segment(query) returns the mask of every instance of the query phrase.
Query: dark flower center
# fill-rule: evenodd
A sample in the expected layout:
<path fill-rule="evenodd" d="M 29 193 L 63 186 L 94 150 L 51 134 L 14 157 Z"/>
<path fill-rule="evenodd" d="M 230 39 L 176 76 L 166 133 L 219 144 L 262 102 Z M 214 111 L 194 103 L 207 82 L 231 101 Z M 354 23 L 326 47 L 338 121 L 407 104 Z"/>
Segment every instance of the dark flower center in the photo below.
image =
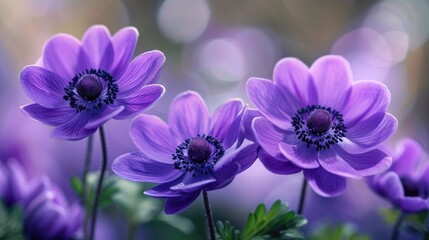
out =
<path fill-rule="evenodd" d="M 337 144 L 339 142 L 343 141 L 342 138 L 344 137 L 347 130 L 341 113 L 328 107 L 317 105 L 313 105 L 299 109 L 292 119 L 291 123 L 298 138 L 305 143 L 306 143 L 308 148 L 314 146 L 316 151 L 324 149 L 329 149 L 331 145 Z"/>
<path fill-rule="evenodd" d="M 191 173 L 193 177 L 197 174 L 209 174 L 212 170 L 214 166 L 220 158 L 224 155 L 225 151 L 220 140 L 209 135 L 202 135 L 198 134 L 196 137 L 185 139 L 185 141 L 180 144 L 176 147 L 176 151 L 171 155 L 174 161 L 174 166 L 176 169 L 185 171 Z"/>
<path fill-rule="evenodd" d="M 403 187 L 404 193 L 405 196 L 414 197 L 420 197 L 425 198 L 429 197 L 429 192 L 427 188 L 422 184 L 420 184 L 414 180 L 409 177 L 405 176 L 401 176 L 400 179 Z"/>
<path fill-rule="evenodd" d="M 110 74 L 103 70 L 99 69 L 88 69 L 83 72 L 75 75 L 72 80 L 64 90 L 65 93 L 64 100 L 69 101 L 69 105 L 73 108 L 75 108 L 77 113 L 83 111 L 96 111 L 101 109 L 105 105 L 113 104 L 119 91 L 119 89 L 115 79 Z"/>
<path fill-rule="evenodd" d="M 84 75 L 78 82 L 76 88 L 78 94 L 83 98 L 89 101 L 90 101 L 94 100 L 99 97 L 102 91 L 102 85 L 98 79 L 91 75 Z"/>
<path fill-rule="evenodd" d="M 189 159 L 193 161 L 193 162 L 200 163 L 204 162 L 210 157 L 211 153 L 211 149 L 209 143 L 204 138 L 200 138 L 196 137 L 198 138 L 193 138 L 190 142 L 188 146 L 188 151 L 187 151 Z"/>
<path fill-rule="evenodd" d="M 317 109 L 310 113 L 308 117 L 307 122 L 307 126 L 311 132 L 317 135 L 319 135 L 323 134 L 327 132 L 331 126 L 331 115 L 328 111 L 320 109 Z"/>

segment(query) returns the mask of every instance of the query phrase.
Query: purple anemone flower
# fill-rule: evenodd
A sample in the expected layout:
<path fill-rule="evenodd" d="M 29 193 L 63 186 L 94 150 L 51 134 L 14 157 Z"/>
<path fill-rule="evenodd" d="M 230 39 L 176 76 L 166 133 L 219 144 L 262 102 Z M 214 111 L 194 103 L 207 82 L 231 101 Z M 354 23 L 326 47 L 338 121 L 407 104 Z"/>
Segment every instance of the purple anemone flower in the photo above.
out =
<path fill-rule="evenodd" d="M 247 84 L 247 90 L 248 96 L 264 117 L 256 117 L 252 122 L 252 127 L 257 141 L 263 149 L 258 156 L 269 171 L 280 174 L 292 174 L 302 170 L 309 184 L 320 196 L 337 196 L 345 190 L 347 177 L 359 179 L 365 176 L 376 174 L 388 168 L 391 164 L 391 157 L 377 148 L 397 130 L 397 120 L 390 114 L 386 112 L 390 102 L 390 93 L 384 84 L 372 81 L 364 81 L 352 82 L 352 74 L 348 62 L 340 56 L 326 56 L 319 59 L 309 68 L 299 60 L 294 58 L 286 58 L 278 62 L 274 69 L 273 81 L 251 77 Z"/>
<path fill-rule="evenodd" d="M 209 191 L 225 187 L 233 180 L 235 176 L 249 167 L 257 157 L 257 144 L 239 141 L 239 137 L 241 130 L 242 119 L 246 109 L 241 100 L 232 100 L 225 103 L 210 114 L 206 105 L 200 95 L 194 92 L 184 92 L 175 98 L 170 108 L 168 119 L 168 124 L 155 116 L 147 115 L 140 115 L 132 123 L 130 133 L 131 138 L 141 152 L 128 153 L 117 158 L 112 165 L 113 172 L 127 180 L 158 183 L 160 184 L 144 193 L 154 197 L 166 198 L 165 209 L 166 214 L 173 214 L 183 211 L 192 204 L 202 191 Z"/>
<path fill-rule="evenodd" d="M 24 215 L 24 232 L 29 239 L 70 239 L 74 236 L 81 225 L 83 214 L 81 206 L 77 203 L 69 205 L 62 191 L 58 187 L 51 183 L 49 179 L 43 176 L 41 179 L 37 179 L 38 183 L 34 189 L 25 196 L 24 201 L 23 213 Z"/>
<path fill-rule="evenodd" d="M 35 186 L 34 182 L 29 181 L 29 179 L 23 168 L 18 161 L 12 159 L 5 163 L 0 161 L 0 199 L 8 206 L 19 204 L 22 200 Z"/>
<path fill-rule="evenodd" d="M 429 163 L 420 144 L 412 139 L 404 139 L 398 144 L 397 151 L 392 153 L 393 159 L 392 167 L 386 172 L 374 176 L 368 177 L 367 182 L 370 187 L 378 194 L 389 201 L 395 206 L 405 212 L 412 213 L 429 209 Z"/>
<path fill-rule="evenodd" d="M 19 77 L 24 91 L 35 103 L 21 107 L 27 115 L 36 120 L 55 127 L 52 136 L 75 140 L 84 138 L 94 133 L 96 129 L 110 119 L 124 119 L 134 116 L 157 101 L 164 94 L 164 87 L 154 83 L 165 60 L 164 55 L 158 51 L 145 52 L 131 61 L 136 45 L 138 33 L 134 27 L 128 27 L 120 30 L 112 37 L 105 26 L 96 25 L 86 31 L 81 41 L 67 34 L 59 34 L 51 38 L 44 46 L 43 55 L 36 65 L 26 66 Z"/>

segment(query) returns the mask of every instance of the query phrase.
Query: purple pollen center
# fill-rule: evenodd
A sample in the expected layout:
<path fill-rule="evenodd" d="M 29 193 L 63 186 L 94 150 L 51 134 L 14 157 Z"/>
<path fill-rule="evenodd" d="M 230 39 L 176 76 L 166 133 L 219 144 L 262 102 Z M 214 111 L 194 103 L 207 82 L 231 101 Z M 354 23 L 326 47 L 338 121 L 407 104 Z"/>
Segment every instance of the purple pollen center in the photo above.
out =
<path fill-rule="evenodd" d="M 331 127 L 332 119 L 331 115 L 328 111 L 321 109 L 316 109 L 312 112 L 311 112 L 307 119 L 307 126 L 311 132 L 320 135 L 318 134 L 323 134 L 327 132 L 330 128 Z"/>
<path fill-rule="evenodd" d="M 97 99 L 100 95 L 102 91 L 103 87 L 99 79 L 90 75 L 84 75 L 79 81 L 76 86 L 76 90 L 79 95 L 83 98 L 89 101 L 91 101 Z"/>
<path fill-rule="evenodd" d="M 199 138 L 193 138 L 190 142 L 188 146 L 187 155 L 188 153 L 188 158 L 192 161 L 198 163 L 202 163 L 208 160 L 211 154 L 211 150 L 210 145 L 206 139 L 198 137 Z"/>

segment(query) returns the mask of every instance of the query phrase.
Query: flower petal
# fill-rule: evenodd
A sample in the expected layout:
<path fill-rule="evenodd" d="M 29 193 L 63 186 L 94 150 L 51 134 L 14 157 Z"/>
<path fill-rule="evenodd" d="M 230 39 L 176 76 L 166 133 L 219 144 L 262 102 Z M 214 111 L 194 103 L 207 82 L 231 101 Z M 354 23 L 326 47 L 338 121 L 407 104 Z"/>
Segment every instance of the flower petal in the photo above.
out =
<path fill-rule="evenodd" d="M 391 170 L 399 174 L 408 176 L 415 173 L 419 163 L 423 156 L 423 151 L 422 147 L 416 140 L 412 139 L 404 139 L 399 143 L 397 148 L 399 151 L 394 157 L 395 160 L 392 166 Z M 428 176 L 428 187 L 429 185 L 429 174 Z"/>
<path fill-rule="evenodd" d="M 188 91 L 181 94 L 174 99 L 170 109 L 168 118 L 171 130 L 176 136 L 180 136 L 184 140 L 187 138 L 194 137 L 198 134 L 203 134 L 207 132 L 209 125 L 209 113 L 206 105 L 202 98 L 197 92 Z"/>
<path fill-rule="evenodd" d="M 317 153 L 314 147 L 308 148 L 305 143 L 300 143 L 297 145 L 292 145 L 285 143 L 282 142 L 278 145 L 282 154 L 295 165 L 302 168 L 307 169 L 312 169 L 317 168 L 320 166 L 317 160 Z"/>
<path fill-rule="evenodd" d="M 207 184 L 215 182 L 217 180 L 210 174 L 197 174 L 194 176 L 190 173 L 186 173 L 181 181 L 170 188 L 171 190 L 184 192 L 187 193 L 193 192 L 199 190 L 201 190 Z"/>
<path fill-rule="evenodd" d="M 59 108 L 46 108 L 38 104 L 30 104 L 21 107 L 22 111 L 24 112 L 31 118 L 46 124 L 53 126 L 58 126 L 65 123 L 77 113 L 74 110 L 69 107 Z"/>
<path fill-rule="evenodd" d="M 238 163 L 240 165 L 240 169 L 239 174 L 247 169 L 254 163 L 258 156 L 258 148 L 259 148 L 258 144 L 253 143 L 246 146 L 242 146 L 239 150 L 236 150 L 237 152 L 234 157 L 234 161 Z"/>
<path fill-rule="evenodd" d="M 45 107 L 52 108 L 66 105 L 67 102 L 63 99 L 64 93 L 64 88 L 66 84 L 57 74 L 44 68 L 36 66 L 28 66 L 23 69 L 20 75 L 21 86 L 26 94 L 30 98 L 37 103 Z"/>
<path fill-rule="evenodd" d="M 300 167 L 298 167 L 288 160 L 282 155 L 280 155 L 277 157 L 273 157 L 265 151 L 261 150 L 259 153 L 259 158 L 265 167 L 266 168 L 272 173 L 285 175 L 292 174 L 296 173 L 302 170 Z"/>
<path fill-rule="evenodd" d="M 113 44 L 112 44 L 109 30 L 103 25 L 94 25 L 87 30 L 84 35 L 82 39 L 82 47 L 86 54 L 93 68 L 99 68 L 109 71 L 111 65 L 114 58 L 114 53 Z"/>
<path fill-rule="evenodd" d="M 211 118 L 211 127 L 210 134 L 215 137 L 219 139 L 223 144 L 224 148 L 227 149 L 232 146 L 237 139 L 243 114 L 239 115 L 240 112 L 244 113 L 243 108 L 243 102 L 240 100 L 232 100 L 223 104 L 214 111 Z"/>
<path fill-rule="evenodd" d="M 330 150 L 325 150 L 327 151 L 318 151 L 317 153 L 319 164 L 327 171 L 336 175 L 344 177 L 348 177 L 356 179 L 360 179 L 362 178 L 358 171 L 351 166 L 334 151 Z M 346 157 L 350 157 L 348 156 L 346 155 Z"/>
<path fill-rule="evenodd" d="M 114 35 L 112 39 L 113 46 L 114 50 L 114 54 L 115 54 L 113 63 L 110 69 L 113 76 L 120 77 L 126 69 L 131 60 L 135 50 L 139 33 L 135 27 L 125 27 L 120 30 L 116 33 Z"/>
<path fill-rule="evenodd" d="M 207 185 L 202 190 L 209 191 L 222 188 L 230 184 L 238 173 L 240 172 L 240 166 L 241 165 L 236 162 L 233 161 L 228 164 L 220 164 L 215 166 L 215 174 L 216 182 L 211 183 Z"/>
<path fill-rule="evenodd" d="M 79 140 L 84 138 L 96 132 L 97 128 L 90 129 L 86 128 L 85 127 L 89 120 L 87 117 L 81 117 L 84 115 L 77 114 L 67 122 L 55 128 L 52 133 L 52 137 L 56 137 L 65 139 L 70 140 Z"/>
<path fill-rule="evenodd" d="M 248 79 L 246 86 L 247 94 L 252 102 L 265 117 L 266 117 L 278 127 L 285 129 L 289 128 L 291 125 L 291 118 L 299 108 L 304 107 L 299 105 L 292 95 L 286 95 L 285 96 L 286 92 L 281 92 L 285 89 L 279 89 L 272 81 L 268 80 L 255 78 Z"/>
<path fill-rule="evenodd" d="M 131 125 L 130 130 L 130 136 L 134 143 L 140 150 L 145 155 L 149 158 L 168 163 L 172 163 L 172 155 L 175 151 L 176 146 L 179 144 L 179 140 L 176 140 L 175 136 L 173 136 L 169 130 L 168 125 L 156 116 L 141 114 L 134 119 Z"/>
<path fill-rule="evenodd" d="M 171 190 L 171 186 L 172 186 L 178 183 L 178 181 L 176 180 L 174 180 L 171 182 L 160 184 L 152 188 L 145 191 L 144 194 L 150 196 L 158 198 L 171 197 L 178 197 L 183 195 L 183 193 L 179 191 Z"/>
<path fill-rule="evenodd" d="M 381 195 L 388 198 L 388 199 L 395 200 L 400 198 L 404 196 L 404 191 L 399 175 L 394 172 L 391 171 L 384 174 L 380 177 L 378 179 L 378 183 L 376 187 Z"/>
<path fill-rule="evenodd" d="M 386 112 L 389 105 L 391 96 L 389 91 L 385 85 L 381 83 L 373 81 L 360 81 L 353 84 L 351 90 L 350 97 L 346 105 L 342 111 L 344 118 L 346 126 L 350 128 L 354 126 L 358 122 L 362 121 L 378 112 Z"/>
<path fill-rule="evenodd" d="M 118 98 L 125 98 L 129 95 L 142 88 L 144 85 L 154 83 L 158 76 L 160 70 L 162 66 L 165 61 L 165 57 L 162 52 L 158 51 L 150 51 L 142 54 L 135 58 L 128 66 L 128 67 L 124 73 L 117 81 L 119 87 Z"/>
<path fill-rule="evenodd" d="M 167 198 L 165 202 L 164 211 L 167 214 L 176 214 L 181 212 L 185 210 L 196 200 L 199 195 L 201 191 L 196 191 L 182 196 L 181 197 Z"/>
<path fill-rule="evenodd" d="M 58 34 L 49 40 L 44 47 L 43 54 L 43 66 L 59 75 L 65 83 L 71 81 L 74 76 L 79 73 L 90 67 L 89 61 L 78 40 L 72 36 L 67 34 Z"/>
<path fill-rule="evenodd" d="M 24 228 L 27 235 L 35 239 L 55 239 L 59 237 L 57 235 L 64 222 L 63 214 L 66 213 L 60 208 L 52 202 L 46 201 L 36 208 L 25 220 L 25 224 Z"/>
<path fill-rule="evenodd" d="M 253 142 L 256 142 L 256 140 L 254 132 L 252 128 L 252 121 L 257 117 L 262 117 L 262 115 L 259 111 L 255 109 L 251 109 L 247 108 L 243 118 L 243 136 L 241 137 L 244 141 L 244 138 L 249 140 Z"/>
<path fill-rule="evenodd" d="M 324 197 L 334 197 L 339 195 L 345 191 L 347 183 L 345 178 L 340 176 L 335 175 L 326 171 L 322 167 L 314 169 L 304 169 L 304 175 L 308 182 L 308 183 L 317 194 Z"/>
<path fill-rule="evenodd" d="M 317 92 L 313 80 L 310 76 L 309 69 L 303 62 L 298 59 L 294 58 L 284 58 L 277 63 L 274 69 L 274 73 L 273 80 L 276 85 L 281 89 L 287 89 L 289 93 L 295 94 L 297 99 L 303 104 L 308 105 L 317 104 Z"/>
<path fill-rule="evenodd" d="M 348 129 L 347 138 L 357 145 L 362 149 L 366 149 L 368 151 L 377 147 L 383 143 L 392 135 L 397 131 L 398 122 L 395 117 L 388 113 L 380 112 L 375 114 L 362 122 L 358 123 L 352 128 Z M 347 146 L 344 146 L 344 144 L 340 144 L 346 151 Z"/>
<path fill-rule="evenodd" d="M 86 129 L 92 129 L 100 127 L 102 125 L 112 118 L 116 116 L 124 110 L 124 106 L 113 107 L 109 106 L 105 106 L 104 108 L 98 111 L 94 112 L 84 112 L 82 113 L 86 115 L 89 120 L 87 124 L 85 126 Z"/>
<path fill-rule="evenodd" d="M 392 162 L 392 158 L 384 152 L 378 149 L 375 149 L 368 152 L 357 154 L 351 154 L 345 151 L 339 147 L 334 147 L 339 156 L 350 166 L 358 172 L 362 176 L 367 176 L 377 174 L 382 172 L 386 170 L 391 166 Z"/>
<path fill-rule="evenodd" d="M 67 218 L 66 217 L 67 225 L 66 223 L 67 228 L 66 233 L 63 235 L 67 237 L 72 237 L 77 230 L 78 230 L 82 223 L 83 216 L 83 212 L 81 207 L 80 204 L 76 203 L 75 203 L 68 209 Z"/>
<path fill-rule="evenodd" d="M 143 154 L 139 152 L 134 152 L 122 155 L 115 159 L 112 165 L 112 169 L 114 173 L 123 178 L 134 181 L 145 182 L 163 183 L 166 182 L 171 181 L 181 176 L 183 172 L 179 170 L 174 168 L 173 162 L 170 164 L 153 160 L 147 157 Z"/>
<path fill-rule="evenodd" d="M 349 63 L 343 58 L 339 56 L 329 55 L 331 56 L 325 56 L 318 59 L 314 62 L 310 69 L 311 77 L 313 78 L 318 94 L 318 102 L 320 105 L 330 107 L 340 111 L 345 103 L 349 93 L 349 90 L 352 84 L 352 74 Z"/>
<path fill-rule="evenodd" d="M 429 209 L 429 201 L 428 199 L 424 199 L 420 197 L 404 197 L 396 202 L 396 205 L 400 208 L 405 212 L 412 213 L 414 213 Z"/>
<path fill-rule="evenodd" d="M 277 127 L 273 124 L 267 119 L 263 117 L 258 117 L 253 120 L 252 125 L 253 130 L 257 143 L 260 144 L 263 149 L 269 154 L 273 156 L 277 156 L 281 155 L 279 147 L 279 143 L 285 141 L 292 142 L 295 134 L 289 131 L 286 131 Z"/>
<path fill-rule="evenodd" d="M 150 84 L 152 85 L 147 85 L 142 88 L 131 95 L 124 99 L 118 99 L 118 102 L 126 108 L 113 118 L 117 119 L 124 119 L 132 117 L 136 115 L 140 112 L 147 109 L 155 103 L 165 92 L 165 88 L 161 85 L 155 84 Z"/>

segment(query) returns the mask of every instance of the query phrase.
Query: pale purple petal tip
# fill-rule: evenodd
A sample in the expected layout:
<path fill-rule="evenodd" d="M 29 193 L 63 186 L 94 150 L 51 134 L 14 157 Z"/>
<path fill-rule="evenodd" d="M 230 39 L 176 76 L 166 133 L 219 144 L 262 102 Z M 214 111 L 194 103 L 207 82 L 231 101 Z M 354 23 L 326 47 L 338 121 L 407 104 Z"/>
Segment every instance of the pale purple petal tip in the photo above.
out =
<path fill-rule="evenodd" d="M 179 136 L 183 139 L 194 137 L 200 134 L 207 132 L 209 125 L 210 114 L 204 101 L 201 96 L 197 93 L 192 91 L 188 91 L 181 94 L 174 99 L 172 104 L 170 108 L 168 119 L 169 119 L 170 128 L 175 135 Z"/>

